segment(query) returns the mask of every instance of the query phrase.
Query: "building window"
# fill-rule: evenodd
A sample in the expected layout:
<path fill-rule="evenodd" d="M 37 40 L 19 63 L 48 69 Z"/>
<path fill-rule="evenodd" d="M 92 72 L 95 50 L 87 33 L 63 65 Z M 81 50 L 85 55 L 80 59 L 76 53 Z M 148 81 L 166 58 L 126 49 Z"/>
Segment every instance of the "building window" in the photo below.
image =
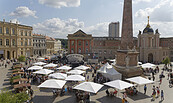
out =
<path fill-rule="evenodd" d="M 81 46 L 81 42 L 80 40 L 78 45 Z"/>
<path fill-rule="evenodd" d="M 6 27 L 6 34 L 9 34 L 9 29 L 10 28 Z"/>
<path fill-rule="evenodd" d="M 23 36 L 23 31 L 21 31 L 21 36 Z"/>
<path fill-rule="evenodd" d="M 88 46 L 88 41 L 86 41 L 86 46 Z"/>
<path fill-rule="evenodd" d="M 15 46 L 15 39 L 12 40 L 12 45 Z"/>
<path fill-rule="evenodd" d="M 103 51 L 99 50 L 99 54 L 102 54 L 102 52 Z"/>
<path fill-rule="evenodd" d="M 27 36 L 27 31 L 25 31 L 25 36 Z"/>
<path fill-rule="evenodd" d="M 0 46 L 2 46 L 2 39 L 0 39 Z"/>
<path fill-rule="evenodd" d="M 31 36 L 31 30 L 29 33 L 29 36 Z"/>
<path fill-rule="evenodd" d="M 88 48 L 86 48 L 86 53 L 88 53 Z"/>
<path fill-rule="evenodd" d="M 29 44 L 31 47 L 31 40 L 30 38 Z"/>
<path fill-rule="evenodd" d="M 21 55 L 23 55 L 23 51 L 21 51 Z"/>
<path fill-rule="evenodd" d="M 6 39 L 6 46 L 9 46 L 9 39 Z"/>
<path fill-rule="evenodd" d="M 15 29 L 13 27 L 12 32 L 12 34 L 15 35 Z"/>
<path fill-rule="evenodd" d="M 104 54 L 108 53 L 106 52 L 108 51 L 104 50 Z"/>
<path fill-rule="evenodd" d="M 81 53 L 81 49 L 80 47 L 78 52 Z"/>
<path fill-rule="evenodd" d="M 25 46 L 27 46 L 27 41 L 25 41 Z"/>
<path fill-rule="evenodd" d="M 74 41 L 71 41 L 72 46 L 74 46 Z"/>
<path fill-rule="evenodd" d="M 23 42 L 21 42 L 21 46 L 23 46 Z"/>
<path fill-rule="evenodd" d="M 2 27 L 0 27 L 0 34 L 2 34 Z"/>

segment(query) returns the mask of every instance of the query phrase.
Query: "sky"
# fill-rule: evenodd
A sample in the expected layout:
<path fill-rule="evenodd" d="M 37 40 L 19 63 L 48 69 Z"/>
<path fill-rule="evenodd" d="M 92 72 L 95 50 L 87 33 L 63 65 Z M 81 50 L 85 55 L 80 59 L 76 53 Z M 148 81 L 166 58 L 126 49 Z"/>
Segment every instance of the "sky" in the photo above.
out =
<path fill-rule="evenodd" d="M 4 18 L 8 23 L 10 20 L 15 23 L 17 21 L 21 24 L 27 25 L 33 27 L 33 33 L 41 34 L 56 38 L 67 38 L 67 35 L 74 33 L 81 28 L 86 34 L 91 34 L 95 37 L 101 37 L 108 36 L 108 27 L 109 23 L 120 21 L 120 33 L 121 31 L 121 26 L 123 10 L 123 4 L 124 0 L 0 0 L 0 21 L 3 21 Z M 173 0 L 133 0 L 133 28 L 134 32 L 133 33 L 135 37 L 138 35 L 139 30 L 143 31 L 147 24 L 147 16 L 150 16 L 150 24 L 154 31 L 158 29 L 162 37 L 173 37 Z"/>

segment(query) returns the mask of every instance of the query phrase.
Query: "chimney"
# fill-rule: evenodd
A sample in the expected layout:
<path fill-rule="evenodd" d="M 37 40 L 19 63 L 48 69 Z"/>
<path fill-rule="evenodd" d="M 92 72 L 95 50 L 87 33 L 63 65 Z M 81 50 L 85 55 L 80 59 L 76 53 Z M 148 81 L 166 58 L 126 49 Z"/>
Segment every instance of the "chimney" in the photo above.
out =
<path fill-rule="evenodd" d="M 18 21 L 16 21 L 16 24 L 18 24 Z"/>
<path fill-rule="evenodd" d="M 12 23 L 11 19 L 10 22 L 11 23 Z"/>
<path fill-rule="evenodd" d="M 5 22 L 5 19 L 3 19 L 3 22 Z"/>

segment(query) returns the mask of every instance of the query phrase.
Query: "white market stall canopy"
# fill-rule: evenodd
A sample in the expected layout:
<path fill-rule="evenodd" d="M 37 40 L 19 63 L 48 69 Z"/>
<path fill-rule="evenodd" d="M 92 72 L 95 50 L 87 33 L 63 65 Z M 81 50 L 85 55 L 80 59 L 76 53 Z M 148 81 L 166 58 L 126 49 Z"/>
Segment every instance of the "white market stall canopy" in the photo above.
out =
<path fill-rule="evenodd" d="M 91 67 L 89 67 L 83 65 L 79 66 L 73 69 L 82 70 L 86 70 L 90 68 Z"/>
<path fill-rule="evenodd" d="M 56 67 L 58 65 L 56 64 L 51 63 L 49 64 L 48 64 L 42 67 L 52 68 L 50 67 Z"/>
<path fill-rule="evenodd" d="M 97 83 L 91 82 L 84 82 L 74 87 L 74 89 L 80 90 L 93 93 L 97 93 L 103 86 L 103 85 Z"/>
<path fill-rule="evenodd" d="M 47 75 L 55 71 L 52 70 L 44 69 L 42 69 L 40 70 L 32 73 L 38 74 L 42 74 Z"/>
<path fill-rule="evenodd" d="M 45 59 L 45 58 L 40 57 L 38 58 L 37 59 L 37 60 L 41 60 L 41 61 Z"/>
<path fill-rule="evenodd" d="M 153 68 L 157 65 L 155 65 L 151 63 L 146 63 L 141 65 L 143 69 L 144 68 Z"/>
<path fill-rule="evenodd" d="M 132 87 L 133 85 L 127 82 L 120 80 L 116 80 L 109 82 L 103 84 L 117 89 L 122 90 L 126 88 Z"/>
<path fill-rule="evenodd" d="M 36 65 L 41 66 L 47 64 L 43 62 L 38 62 L 33 64 Z"/>
<path fill-rule="evenodd" d="M 72 70 L 66 73 L 68 74 L 79 75 L 85 73 L 85 71 L 79 70 Z"/>
<path fill-rule="evenodd" d="M 69 70 L 73 68 L 68 66 L 64 65 L 66 66 L 62 66 L 58 68 L 55 69 L 65 70 Z"/>
<path fill-rule="evenodd" d="M 61 73 L 52 73 L 54 74 L 51 74 L 48 76 L 54 78 L 59 79 L 66 79 L 67 78 L 67 74 Z"/>
<path fill-rule="evenodd" d="M 66 81 L 62 80 L 48 79 L 50 80 L 47 80 L 37 87 L 42 88 L 55 88 L 60 89 L 65 85 Z"/>
<path fill-rule="evenodd" d="M 31 66 L 33 67 L 29 67 L 28 70 L 40 70 L 44 68 L 40 66 Z"/>
<path fill-rule="evenodd" d="M 139 76 L 137 77 L 136 77 L 125 79 L 131 82 L 133 82 L 140 85 L 147 84 L 154 83 L 154 81 L 150 80 L 147 79 Z"/>
<path fill-rule="evenodd" d="M 65 80 L 68 81 L 85 81 L 85 77 L 80 75 L 72 75 L 68 76 Z"/>
<path fill-rule="evenodd" d="M 120 79 L 121 81 L 122 75 L 123 74 L 121 74 L 115 70 L 113 66 L 111 65 L 108 64 L 110 63 L 107 63 L 101 67 L 97 72 L 102 73 L 103 76 L 110 79 L 111 80 L 116 80 Z"/>

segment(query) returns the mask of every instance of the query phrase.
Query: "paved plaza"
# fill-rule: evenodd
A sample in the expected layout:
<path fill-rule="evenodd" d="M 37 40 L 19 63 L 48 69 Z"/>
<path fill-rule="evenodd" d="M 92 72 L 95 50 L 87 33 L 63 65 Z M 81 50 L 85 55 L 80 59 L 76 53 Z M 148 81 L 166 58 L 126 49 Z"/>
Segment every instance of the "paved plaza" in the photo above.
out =
<path fill-rule="evenodd" d="M 164 77 L 162 83 L 160 86 L 160 90 L 164 90 L 164 94 L 165 100 L 163 101 L 159 101 L 161 100 L 160 97 L 158 99 L 157 97 L 155 101 L 152 101 L 151 95 L 152 93 L 152 86 L 155 85 L 156 87 L 159 86 L 159 75 L 160 73 L 155 76 L 156 78 L 155 83 L 153 84 L 148 84 L 147 87 L 147 92 L 145 96 L 143 93 L 143 86 L 138 87 L 137 90 L 139 90 L 138 95 L 133 96 L 129 96 L 128 94 L 127 100 L 131 103 L 151 103 L 149 102 L 158 103 L 171 103 L 172 101 L 173 94 L 172 90 L 173 88 L 169 88 L 168 84 L 169 84 L 168 80 L 167 79 L 167 72 L 164 72 L 165 78 Z M 36 86 L 38 85 L 32 85 L 33 91 L 34 89 L 34 93 L 33 102 L 36 103 L 75 103 L 76 101 L 75 94 L 73 93 L 67 93 L 63 96 L 54 97 L 52 91 L 53 90 L 47 89 L 40 89 Z M 123 91 L 118 91 L 118 96 L 116 97 L 107 97 L 105 91 L 108 87 L 104 86 L 97 94 L 91 94 L 91 103 L 121 103 L 122 92 L 125 92 Z M 9 64 L 8 68 L 0 67 L 0 89 L 7 87 L 8 88 L 10 87 L 9 80 L 8 75 L 9 77 L 10 71 L 10 66 Z M 164 65 L 159 65 L 160 70 L 163 66 Z M 91 74 L 88 74 L 90 77 L 91 80 Z M 108 90 L 111 91 L 111 88 Z M 112 90 L 113 92 L 113 89 Z"/>

